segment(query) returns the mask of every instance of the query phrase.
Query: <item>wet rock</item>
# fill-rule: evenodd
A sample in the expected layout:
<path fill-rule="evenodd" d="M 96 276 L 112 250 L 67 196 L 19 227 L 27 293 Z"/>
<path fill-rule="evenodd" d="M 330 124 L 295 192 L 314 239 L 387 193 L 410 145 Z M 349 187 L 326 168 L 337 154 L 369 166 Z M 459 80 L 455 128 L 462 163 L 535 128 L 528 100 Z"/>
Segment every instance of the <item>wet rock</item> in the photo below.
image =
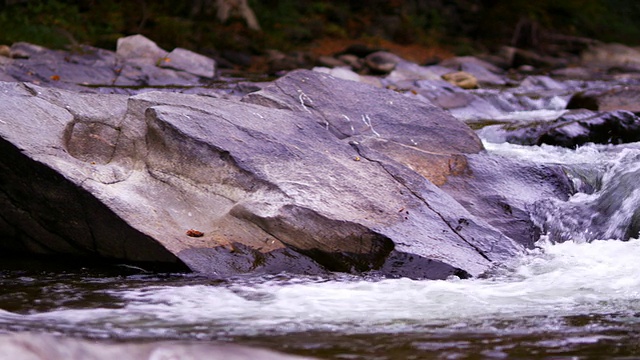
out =
<path fill-rule="evenodd" d="M 478 80 L 474 75 L 462 71 L 458 71 L 460 72 L 455 72 L 449 73 L 442 75 L 442 79 L 463 89 L 474 89 L 478 87 Z"/>
<path fill-rule="evenodd" d="M 380 74 L 385 74 L 389 73 L 394 70 L 397 64 L 404 61 L 406 61 L 396 55 L 388 52 L 382 51 L 378 51 L 368 55 L 364 60 L 365 64 L 373 73 Z"/>
<path fill-rule="evenodd" d="M 599 113 L 587 118 L 571 120 L 564 122 L 560 122 L 540 136 L 537 142 L 540 144 L 547 144 L 573 148 L 587 143 L 606 144 L 619 144 L 640 141 L 640 120 L 637 116 L 630 112 L 624 111 L 612 111 L 614 112 Z M 565 121 L 566 117 L 561 118 Z"/>
<path fill-rule="evenodd" d="M 597 111 L 604 111 L 625 110 L 633 112 L 640 112 L 640 86 L 618 86 L 607 89 L 597 89 L 589 90 L 577 93 L 572 96 L 567 105 L 567 109 L 587 109 Z"/>
<path fill-rule="evenodd" d="M 505 138 L 508 142 L 526 145 L 535 145 L 546 144 L 573 148 L 587 143 L 608 144 L 618 144 L 640 141 L 640 119 L 632 113 L 627 111 L 597 112 L 585 110 L 576 110 L 567 113 L 552 121 L 542 121 L 519 126 L 511 124 L 504 127 L 506 134 Z"/>
<path fill-rule="evenodd" d="M 385 275 L 421 278 L 442 278 L 452 274 L 464 277 L 479 275 L 495 262 L 503 261 L 523 250 L 520 245 L 465 208 L 431 182 L 442 183 L 467 171 L 466 156 L 483 150 L 479 139 L 467 126 L 434 106 L 397 93 L 310 71 L 295 71 L 239 102 L 201 96 L 151 91 L 134 97 L 86 94 L 6 82 L 0 94 L 0 132 L 3 157 L 0 161 L 1 238 L 20 239 L 0 244 L 15 251 L 106 257 L 134 261 L 159 261 L 188 265 L 192 270 L 216 276 L 228 276 L 245 272 L 280 272 L 304 273 L 381 271 Z M 198 238 L 186 235 L 188 229 L 204 234 Z"/>
<path fill-rule="evenodd" d="M 255 359 L 278 360 L 311 359 L 309 358 L 284 354 L 269 350 L 228 344 L 217 344 L 170 341 L 160 341 L 137 343 L 117 343 L 106 341 L 87 340 L 43 334 L 21 333 L 0 335 L 0 346 L 3 350 L 3 357 L 8 359 L 25 360 L 55 360 L 59 359 L 74 360 L 109 360 L 113 359 L 128 360 L 151 359 L 198 359 L 211 358 L 213 353 L 218 358 L 222 358 L 230 360 L 244 360 Z"/>
<path fill-rule="evenodd" d="M 540 226 L 550 241 L 559 242 L 567 241 L 584 242 L 606 239 L 614 239 L 627 240 L 638 237 L 640 229 L 640 209 L 638 205 L 638 177 L 640 173 L 637 165 L 640 160 L 636 151 L 623 151 L 607 171 L 606 175 L 594 168 L 592 164 L 578 164 L 568 165 L 566 171 L 572 174 L 575 179 L 579 179 L 584 191 L 595 196 L 578 197 L 566 202 L 551 198 L 537 201 L 531 209 L 532 217 Z"/>
<path fill-rule="evenodd" d="M 474 215 L 486 221 L 507 236 L 518 241 L 527 248 L 532 248 L 534 244 L 539 238 L 541 232 L 536 223 L 530 218 L 530 208 L 540 201 L 547 199 L 556 199 L 565 202 L 573 191 L 573 186 L 560 166 L 546 166 L 484 153 L 467 156 L 468 170 L 457 176 L 449 177 L 448 182 L 440 187 L 454 198 Z"/>

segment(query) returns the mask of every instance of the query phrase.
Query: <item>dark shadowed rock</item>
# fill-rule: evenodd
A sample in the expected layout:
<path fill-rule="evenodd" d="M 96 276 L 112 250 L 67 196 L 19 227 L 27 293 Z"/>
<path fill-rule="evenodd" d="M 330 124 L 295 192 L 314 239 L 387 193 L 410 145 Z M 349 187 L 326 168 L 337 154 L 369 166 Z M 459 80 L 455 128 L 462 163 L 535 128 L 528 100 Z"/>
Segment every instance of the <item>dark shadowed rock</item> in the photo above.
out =
<path fill-rule="evenodd" d="M 116 343 L 105 341 L 92 341 L 41 334 L 23 333 L 0 335 L 0 348 L 2 348 L 2 358 L 17 360 L 110 360 L 114 359 L 125 360 L 156 359 L 182 359 L 186 360 L 205 359 L 248 360 L 252 359 L 275 360 L 312 359 L 307 357 L 302 357 L 284 354 L 268 350 L 228 344 L 213 344 L 170 341 L 137 343 Z"/>
<path fill-rule="evenodd" d="M 390 73 L 396 66 L 399 62 L 406 61 L 396 55 L 388 52 L 383 51 L 379 51 L 373 53 L 366 56 L 364 60 L 366 65 L 373 73 L 384 74 Z"/>
<path fill-rule="evenodd" d="M 618 86 L 607 89 L 595 89 L 577 93 L 571 97 L 567 105 L 567 109 L 587 109 L 597 111 L 605 111 L 624 110 L 634 112 L 640 112 L 640 86 Z"/>
<path fill-rule="evenodd" d="M 512 67 L 517 68 L 523 66 L 532 66 L 536 68 L 554 69 L 566 67 L 569 63 L 567 60 L 563 59 L 540 54 L 533 51 L 521 49 L 516 49 L 513 54 L 512 63 Z"/>
<path fill-rule="evenodd" d="M 608 144 L 617 144 L 633 142 L 640 140 L 640 121 L 637 116 L 628 111 L 594 112 L 586 110 L 575 110 L 565 114 L 554 121 L 542 121 L 519 126 L 515 125 L 505 125 L 504 129 L 506 133 L 505 139 L 509 142 L 526 145 L 534 145 L 547 144 L 573 148 L 587 143 Z"/>

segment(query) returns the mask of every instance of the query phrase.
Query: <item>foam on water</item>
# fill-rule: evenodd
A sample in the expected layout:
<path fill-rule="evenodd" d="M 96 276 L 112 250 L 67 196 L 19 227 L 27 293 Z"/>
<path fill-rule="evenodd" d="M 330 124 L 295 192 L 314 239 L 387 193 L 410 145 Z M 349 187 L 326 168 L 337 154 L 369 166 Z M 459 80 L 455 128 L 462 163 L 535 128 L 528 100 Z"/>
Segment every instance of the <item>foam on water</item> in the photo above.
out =
<path fill-rule="evenodd" d="M 25 315 L 0 312 L 0 323 L 27 324 L 32 323 L 60 331 L 68 328 L 105 336 L 179 337 L 181 332 L 192 336 L 251 335 L 259 333 L 286 333 L 308 331 L 339 331 L 345 333 L 398 333 L 436 327 L 445 328 L 462 327 L 480 330 L 497 322 L 509 321 L 516 322 L 533 317 L 559 317 L 586 314 L 634 313 L 640 310 L 640 263 L 640 241 L 597 241 L 587 244 L 568 242 L 560 244 L 541 243 L 539 248 L 501 268 L 485 279 L 433 281 L 419 281 L 406 279 L 360 280 L 344 280 L 293 279 L 239 282 L 223 285 L 150 286 L 141 289 L 103 290 L 126 305 L 118 308 L 62 309 Z"/>

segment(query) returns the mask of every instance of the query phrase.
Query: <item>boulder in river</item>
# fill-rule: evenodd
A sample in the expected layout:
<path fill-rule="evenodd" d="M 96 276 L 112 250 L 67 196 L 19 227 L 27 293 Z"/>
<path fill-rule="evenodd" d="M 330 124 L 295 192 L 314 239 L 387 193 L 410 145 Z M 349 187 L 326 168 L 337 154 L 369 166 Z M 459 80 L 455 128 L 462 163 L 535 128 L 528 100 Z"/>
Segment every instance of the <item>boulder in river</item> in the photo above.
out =
<path fill-rule="evenodd" d="M 5 249 L 43 253 L 61 253 L 138 261 L 181 262 L 196 271 L 221 277 L 246 272 L 276 272 L 317 273 L 327 271 L 357 272 L 376 270 L 388 275 L 422 278 L 442 278 L 455 274 L 463 277 L 479 275 L 497 261 L 503 261 L 522 251 L 522 246 L 470 212 L 427 179 L 441 182 L 466 170 L 465 155 L 483 151 L 479 139 L 467 126 L 429 103 L 414 100 L 395 92 L 303 70 L 295 71 L 239 102 L 194 95 L 154 92 L 131 96 L 83 94 L 19 83 L 3 83 L 0 95 L 0 124 L 2 208 L 0 228 Z M 188 230 L 203 232 L 203 237 L 188 237 Z"/>

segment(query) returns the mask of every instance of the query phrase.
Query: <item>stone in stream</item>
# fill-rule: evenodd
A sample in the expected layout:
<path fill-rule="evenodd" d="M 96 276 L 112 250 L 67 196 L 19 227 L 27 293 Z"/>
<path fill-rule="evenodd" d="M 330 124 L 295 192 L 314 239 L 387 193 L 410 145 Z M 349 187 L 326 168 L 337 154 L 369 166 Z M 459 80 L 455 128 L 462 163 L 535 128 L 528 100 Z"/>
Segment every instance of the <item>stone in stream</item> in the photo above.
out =
<path fill-rule="evenodd" d="M 482 129 L 485 133 L 489 131 L 495 132 L 493 137 L 500 136 L 510 143 L 525 145 L 538 145 L 545 144 L 573 148 L 587 143 L 606 144 L 619 144 L 640 141 L 640 119 L 634 113 L 627 111 L 596 112 L 587 110 L 572 110 L 551 121 L 528 122 L 523 124 L 516 124 L 496 125 L 489 129 Z M 496 135 L 501 131 L 502 135 Z"/>
<path fill-rule="evenodd" d="M 484 85 L 506 85 L 507 82 L 502 75 L 504 71 L 496 66 L 475 57 L 469 56 L 462 57 L 454 57 L 440 62 L 440 66 L 448 67 L 456 71 L 468 74 L 476 80 L 476 86 L 466 87 L 460 86 L 464 88 L 473 88 L 477 87 L 477 83 Z"/>
<path fill-rule="evenodd" d="M 16 83 L 3 83 L 0 95 L 1 196 L 0 231 L 5 249 L 49 254 L 59 253 L 137 261 L 181 262 L 196 271 L 220 277 L 249 272 L 319 273 L 325 271 L 358 272 L 376 270 L 383 274 L 419 278 L 444 278 L 450 275 L 474 276 L 522 251 L 522 246 L 467 210 L 429 180 L 442 183 L 450 176 L 466 172 L 466 155 L 483 151 L 480 141 L 468 127 L 436 107 L 393 92 L 309 71 L 295 71 L 239 102 L 193 95 L 153 92 L 132 96 L 85 94 Z M 203 237 L 190 237 L 185 233 L 191 229 L 205 233 Z"/>
<path fill-rule="evenodd" d="M 587 109 L 597 111 L 604 111 L 625 110 L 638 113 L 640 110 L 640 86 L 618 86 L 613 88 L 603 89 L 594 89 L 576 93 L 572 96 L 567 105 L 567 109 Z"/>

